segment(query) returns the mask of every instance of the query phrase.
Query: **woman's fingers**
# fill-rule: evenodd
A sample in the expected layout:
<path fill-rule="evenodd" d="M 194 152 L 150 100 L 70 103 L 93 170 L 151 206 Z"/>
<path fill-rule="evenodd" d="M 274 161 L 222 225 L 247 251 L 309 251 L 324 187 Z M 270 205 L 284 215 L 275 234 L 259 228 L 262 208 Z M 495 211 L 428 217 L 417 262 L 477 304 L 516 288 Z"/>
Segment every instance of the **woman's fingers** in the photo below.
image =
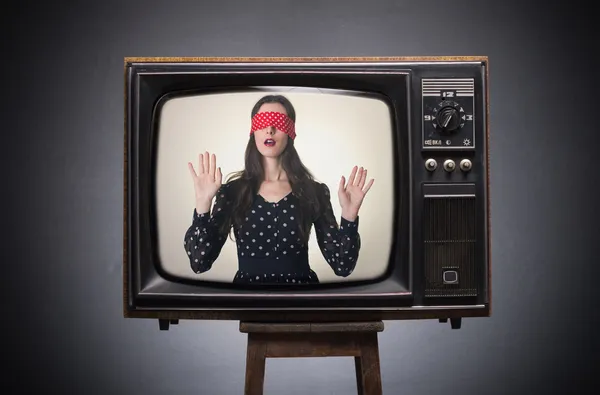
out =
<path fill-rule="evenodd" d="M 366 179 L 367 175 L 367 170 L 365 169 L 361 172 L 360 177 L 360 179 L 357 186 L 362 190 L 365 184 Z M 361 169 L 362 171 L 362 168 Z"/>
<path fill-rule="evenodd" d="M 204 160 L 203 158 L 204 154 L 202 153 L 200 153 L 198 157 L 199 166 L 198 164 L 199 171 L 198 169 L 198 171 L 199 175 L 204 174 L 205 171 L 204 166 Z"/>
<path fill-rule="evenodd" d="M 216 171 L 216 183 L 220 186 L 222 183 L 222 173 L 220 167 L 218 167 Z"/>
<path fill-rule="evenodd" d="M 345 189 L 345 178 L 343 175 L 340 180 L 338 189 L 338 193 L 342 193 Z"/>
<path fill-rule="evenodd" d="M 357 171 L 358 167 L 356 166 L 354 166 L 352 170 L 348 179 L 348 186 L 353 185 L 355 180 L 355 178 Z"/>
<path fill-rule="evenodd" d="M 363 192 L 365 196 L 370 189 L 374 182 L 374 179 L 371 179 L 365 188 Z"/>
<path fill-rule="evenodd" d="M 204 173 L 209 173 L 210 171 L 210 155 L 207 150 L 202 156 L 204 168 Z"/>
<path fill-rule="evenodd" d="M 191 175 L 194 180 L 197 176 L 196 172 L 195 171 L 192 163 L 190 162 L 188 162 L 188 168 Z"/>
<path fill-rule="evenodd" d="M 210 158 L 210 162 L 209 173 L 210 177 L 213 179 L 215 178 L 216 164 L 216 155 L 214 154 L 212 154 Z"/>
<path fill-rule="evenodd" d="M 201 174 L 206 174 L 210 176 L 214 179 L 216 170 L 217 169 L 216 162 L 216 154 L 211 154 L 207 151 L 198 155 L 198 174 L 203 175 Z"/>

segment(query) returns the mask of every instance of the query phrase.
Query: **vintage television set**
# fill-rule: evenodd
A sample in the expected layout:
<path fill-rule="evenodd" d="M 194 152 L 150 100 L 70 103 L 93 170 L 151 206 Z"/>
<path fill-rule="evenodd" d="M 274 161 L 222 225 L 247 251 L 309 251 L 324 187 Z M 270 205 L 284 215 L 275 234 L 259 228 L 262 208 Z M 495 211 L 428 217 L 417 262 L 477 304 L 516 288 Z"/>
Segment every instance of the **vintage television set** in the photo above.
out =
<path fill-rule="evenodd" d="M 382 57 L 378 58 L 125 58 L 124 244 L 123 293 L 124 317 L 158 319 L 163 330 L 183 319 L 261 320 L 276 322 L 435 319 L 459 329 L 462 318 L 491 316 L 491 293 L 489 161 L 489 66 L 487 57 Z M 187 163 L 197 166 L 201 152 L 215 153 L 225 184 L 229 173 L 243 169 L 251 122 L 251 108 L 265 95 L 281 95 L 289 99 L 295 108 L 296 151 L 317 180 L 329 188 L 331 206 L 339 228 L 341 212 L 338 194 L 340 176 L 348 177 L 354 165 L 364 167 L 375 181 L 365 197 L 358 216 L 359 252 L 353 271 L 340 276 L 324 253 L 313 229 L 309 243 L 309 262 L 320 279 L 319 284 L 237 284 L 232 280 L 239 265 L 235 238 L 228 238 L 208 271 L 194 272 L 184 239 L 195 215 L 194 188 Z"/>

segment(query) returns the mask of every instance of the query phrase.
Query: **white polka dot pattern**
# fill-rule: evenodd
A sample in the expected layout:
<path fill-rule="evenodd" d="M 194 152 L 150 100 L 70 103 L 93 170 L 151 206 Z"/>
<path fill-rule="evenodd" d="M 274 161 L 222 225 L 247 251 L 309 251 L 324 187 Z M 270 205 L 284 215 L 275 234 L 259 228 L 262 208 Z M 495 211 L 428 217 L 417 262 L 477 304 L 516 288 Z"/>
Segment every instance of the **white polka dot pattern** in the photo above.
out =
<path fill-rule="evenodd" d="M 291 118 L 290 118 L 285 114 L 278 112 L 258 112 L 252 119 L 251 131 L 250 134 L 251 134 L 258 130 L 273 126 L 278 130 L 282 132 L 287 134 L 291 139 L 295 139 L 296 135 L 295 130 L 295 125 Z"/>
<path fill-rule="evenodd" d="M 299 238 L 299 200 L 294 194 L 290 193 L 278 202 L 268 202 L 261 195 L 257 195 L 242 225 L 234 229 L 234 233 L 240 267 L 234 278 L 235 283 L 318 283 L 317 275 L 310 269 L 308 261 L 308 246 Z M 336 275 L 346 277 L 352 273 L 356 265 L 361 243 L 358 231 L 358 218 L 352 222 L 342 218 L 339 227 L 331 205 L 329 188 L 324 184 L 317 184 L 324 206 L 319 217 L 313 223 L 319 248 L 325 259 Z M 230 184 L 224 184 L 219 191 L 211 213 L 198 213 L 194 210 L 193 221 L 185 236 L 184 247 L 189 258 L 192 270 L 198 274 L 209 271 L 228 237 L 218 233 L 219 224 L 230 214 L 231 204 L 231 196 Z M 254 269 L 268 261 L 267 269 Z"/>

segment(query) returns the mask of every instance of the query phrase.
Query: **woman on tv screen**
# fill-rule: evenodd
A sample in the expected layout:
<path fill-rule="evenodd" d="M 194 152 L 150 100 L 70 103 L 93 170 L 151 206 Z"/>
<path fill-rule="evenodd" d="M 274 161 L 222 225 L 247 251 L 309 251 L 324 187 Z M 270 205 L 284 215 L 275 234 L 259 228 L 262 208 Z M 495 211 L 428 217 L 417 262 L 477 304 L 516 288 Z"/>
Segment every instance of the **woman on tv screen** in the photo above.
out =
<path fill-rule="evenodd" d="M 353 273 L 361 245 L 358 229 L 360 207 L 374 180 L 366 182 L 368 170 L 354 166 L 347 180 L 342 176 L 339 183 L 338 196 L 342 211 L 339 226 L 334 215 L 329 188 L 325 184 L 317 182 L 302 162 L 294 146 L 296 113 L 289 99 L 279 95 L 269 95 L 260 99 L 254 106 L 251 113 L 251 130 L 245 153 L 245 168 L 231 175 L 225 184 L 222 183 L 222 173 L 216 162 L 216 155 L 206 152 L 199 155 L 198 169 L 188 162 L 195 189 L 195 205 L 192 222 L 185 235 L 184 245 L 192 270 L 199 274 L 210 270 L 232 229 L 237 247 L 238 269 L 232 283 L 244 284 L 319 284 L 319 279 L 308 263 L 308 242 L 313 225 L 319 247 L 325 259 L 336 275 L 345 277 Z"/>

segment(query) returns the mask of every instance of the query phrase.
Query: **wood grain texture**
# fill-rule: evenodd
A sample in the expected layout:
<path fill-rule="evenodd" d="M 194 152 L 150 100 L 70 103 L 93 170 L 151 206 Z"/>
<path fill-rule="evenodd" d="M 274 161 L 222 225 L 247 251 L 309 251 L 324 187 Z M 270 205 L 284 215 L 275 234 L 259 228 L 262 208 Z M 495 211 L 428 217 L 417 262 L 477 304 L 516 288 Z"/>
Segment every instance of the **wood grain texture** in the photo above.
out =
<path fill-rule="evenodd" d="M 202 311 L 186 310 L 131 311 L 126 308 L 124 312 L 124 318 L 131 318 L 197 320 L 230 320 L 276 322 L 325 322 L 348 321 L 401 320 L 459 318 L 489 317 L 488 307 L 483 307 L 476 309 L 469 308 L 459 309 L 439 309 L 423 310 L 419 309 L 399 311 L 357 310 L 327 310 L 323 311 L 315 310 L 296 311 L 244 310 L 206 310 Z"/>
<path fill-rule="evenodd" d="M 354 357 L 356 386 L 358 395 L 382 395 L 382 388 L 380 362 L 378 346 L 378 332 L 382 331 L 384 327 L 381 321 L 370 322 L 300 323 L 279 324 L 256 322 L 240 322 L 240 331 L 248 334 L 247 357 L 246 361 L 245 390 L 245 395 L 262 395 L 264 390 L 266 358 L 346 357 Z"/>
<path fill-rule="evenodd" d="M 124 60 L 125 65 L 132 63 L 264 63 L 291 63 L 314 62 L 364 62 L 434 62 L 455 61 L 472 62 L 487 61 L 488 56 L 397 56 L 395 57 L 392 56 L 388 57 L 125 57 Z"/>
<path fill-rule="evenodd" d="M 249 338 L 247 348 L 246 368 L 245 377 L 245 395 L 263 394 L 264 382 L 265 375 L 267 342 L 256 338 Z"/>
<path fill-rule="evenodd" d="M 488 270 L 487 275 L 488 279 L 487 283 L 488 303 L 488 316 L 491 316 L 492 296 L 492 279 L 491 228 L 491 196 L 490 183 L 491 179 L 490 174 L 490 96 L 490 90 L 489 86 L 490 82 L 489 77 L 489 61 L 486 56 L 485 63 L 485 75 L 484 79 L 485 83 L 486 108 L 485 111 L 486 121 L 485 125 L 486 129 L 486 179 L 486 189 L 487 197 L 486 201 L 487 219 L 487 232 Z"/>
<path fill-rule="evenodd" d="M 379 332 L 383 331 L 384 325 L 382 321 L 364 322 L 333 322 L 311 323 L 274 323 L 254 322 L 240 321 L 240 332 L 245 333 L 325 333 L 334 332 L 338 333 L 349 332 Z"/>

